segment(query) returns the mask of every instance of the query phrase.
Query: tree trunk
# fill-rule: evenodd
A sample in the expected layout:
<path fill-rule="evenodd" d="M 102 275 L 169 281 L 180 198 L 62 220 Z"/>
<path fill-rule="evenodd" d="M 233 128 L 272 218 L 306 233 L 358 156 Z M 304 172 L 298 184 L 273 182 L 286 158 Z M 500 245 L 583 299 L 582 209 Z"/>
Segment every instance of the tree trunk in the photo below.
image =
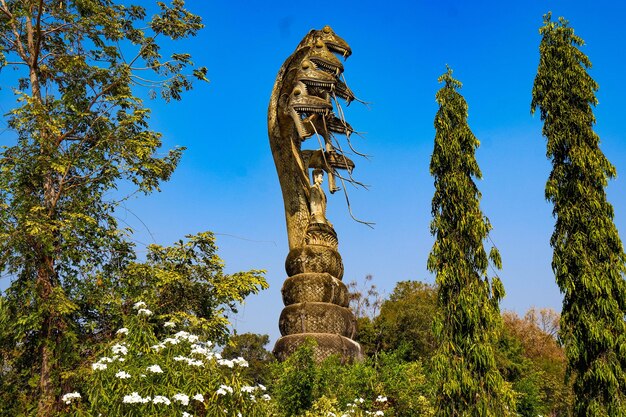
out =
<path fill-rule="evenodd" d="M 47 306 L 47 310 L 44 315 L 40 334 L 43 339 L 39 354 L 40 358 L 40 373 L 39 388 L 40 392 L 37 409 L 37 416 L 42 417 L 53 416 L 55 401 L 54 385 L 52 379 L 53 358 L 54 332 L 53 326 L 55 313 L 53 309 L 49 307 L 49 302 L 53 287 L 54 263 L 54 259 L 50 256 L 42 255 L 37 275 L 36 287 L 38 298 L 38 302 Z"/>

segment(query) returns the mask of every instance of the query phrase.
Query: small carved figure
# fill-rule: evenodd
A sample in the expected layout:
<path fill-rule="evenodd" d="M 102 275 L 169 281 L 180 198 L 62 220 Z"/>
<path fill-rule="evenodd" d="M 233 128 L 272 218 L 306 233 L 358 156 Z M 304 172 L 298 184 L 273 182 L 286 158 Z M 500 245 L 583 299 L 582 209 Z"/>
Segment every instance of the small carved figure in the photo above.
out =
<path fill-rule="evenodd" d="M 326 211 L 327 199 L 321 185 L 323 181 L 324 170 L 318 168 L 313 170 L 312 176 L 313 178 L 313 184 L 310 190 L 310 210 L 311 214 L 310 223 L 319 223 L 331 225 L 326 218 Z"/>

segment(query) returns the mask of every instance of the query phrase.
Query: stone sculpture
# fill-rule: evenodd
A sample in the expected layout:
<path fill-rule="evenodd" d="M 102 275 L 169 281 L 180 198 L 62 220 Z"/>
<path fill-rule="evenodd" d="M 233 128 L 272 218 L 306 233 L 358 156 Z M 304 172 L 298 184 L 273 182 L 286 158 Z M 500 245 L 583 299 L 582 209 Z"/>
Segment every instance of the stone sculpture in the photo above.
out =
<path fill-rule="evenodd" d="M 268 126 L 269 140 L 283 195 L 290 253 L 286 260 L 287 278 L 282 289 L 284 308 L 278 321 L 282 337 L 276 342 L 274 353 L 280 360 L 284 359 L 308 338 L 313 338 L 317 343 L 314 355 L 319 362 L 331 354 L 338 354 L 345 362 L 361 358 L 361 347 L 353 340 L 356 329 L 356 320 L 349 308 L 348 290 L 342 280 L 344 269 L 338 247 L 337 235 L 332 225 L 326 218 L 326 196 L 322 188 L 323 172 L 327 172 L 330 193 L 337 191 L 338 170 L 352 171 L 355 164 L 331 143 L 334 134 L 350 135 L 353 131 L 351 126 L 335 114 L 332 102 L 338 97 L 349 103 L 355 99 L 354 94 L 339 77 L 343 71 L 343 66 L 336 53 L 346 58 L 352 53 L 347 43 L 327 27 L 309 32 L 280 68 L 271 96 L 268 113 Z M 319 140 L 318 149 L 302 149 L 302 143 L 315 135 Z M 313 168 L 313 185 L 309 180 L 309 172 Z"/>

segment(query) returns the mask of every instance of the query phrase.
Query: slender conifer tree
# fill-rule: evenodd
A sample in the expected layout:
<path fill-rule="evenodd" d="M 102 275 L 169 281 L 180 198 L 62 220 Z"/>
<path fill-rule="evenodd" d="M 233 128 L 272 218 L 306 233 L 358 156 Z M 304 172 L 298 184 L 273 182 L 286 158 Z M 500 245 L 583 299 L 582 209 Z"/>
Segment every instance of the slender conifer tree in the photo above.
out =
<path fill-rule="evenodd" d="M 467 124 L 468 109 L 465 100 L 458 91 L 462 84 L 452 77 L 450 68 L 438 79 L 445 85 L 435 94 L 439 109 L 435 118 L 435 143 L 429 171 L 435 180 L 435 193 L 433 198 L 431 232 L 436 239 L 428 261 L 428 269 L 435 273 L 438 286 L 438 313 L 434 325 L 439 346 L 434 358 L 434 369 L 438 379 L 438 417 L 506 416 L 515 410 L 512 391 L 497 369 L 495 359 L 495 348 L 502 325 L 498 303 L 504 295 L 503 285 L 497 276 L 488 279 L 489 259 L 498 270 L 502 267 L 499 253 L 494 246 L 488 256 L 483 244 L 491 228 L 479 205 L 481 195 L 473 179 L 482 177 L 475 156 L 475 151 L 479 143 Z"/>
<path fill-rule="evenodd" d="M 574 415 L 587 417 L 626 416 L 626 282 L 624 278 L 626 270 L 626 256 L 613 220 L 614 214 L 613 208 L 606 198 L 605 188 L 609 178 L 616 176 L 616 170 L 599 148 L 599 137 L 593 130 L 595 119 L 592 109 L 597 103 L 595 95 L 598 85 L 587 72 L 592 63 L 579 48 L 584 42 L 562 17 L 555 23 L 547 13 L 541 30 L 540 61 L 532 92 L 532 112 L 539 109 L 543 127 L 543 134 L 547 139 L 547 156 L 552 162 L 553 168 L 546 185 L 546 198 L 554 204 L 553 213 L 557 222 L 550 242 L 554 250 L 552 265 L 557 282 L 564 297 L 560 326 L 560 337 L 565 345 L 569 374 L 574 377 Z"/>

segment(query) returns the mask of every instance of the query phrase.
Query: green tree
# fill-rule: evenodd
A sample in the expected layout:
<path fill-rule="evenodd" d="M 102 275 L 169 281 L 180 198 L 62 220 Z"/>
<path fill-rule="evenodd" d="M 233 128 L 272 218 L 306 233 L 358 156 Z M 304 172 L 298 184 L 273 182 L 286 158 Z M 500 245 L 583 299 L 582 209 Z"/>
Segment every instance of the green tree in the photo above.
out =
<path fill-rule="evenodd" d="M 482 177 L 474 155 L 479 143 L 467 124 L 468 109 L 465 100 L 458 91 L 462 84 L 452 77 L 450 68 L 438 79 L 445 85 L 435 94 L 439 109 L 435 118 L 435 144 L 429 169 L 435 180 L 435 193 L 433 198 L 431 232 L 436 239 L 428 260 L 428 269 L 436 274 L 438 289 L 438 313 L 435 318 L 434 333 L 438 340 L 438 348 L 433 361 L 433 369 L 438 381 L 438 413 L 442 416 L 505 416 L 514 410 L 512 391 L 499 372 L 495 359 L 496 345 L 502 326 L 498 303 L 504 294 L 503 286 L 497 275 L 489 280 L 487 271 L 490 259 L 497 268 L 501 267 L 500 255 L 494 246 L 488 256 L 482 244 L 492 226 L 479 208 L 480 193 L 472 179 Z"/>
<path fill-rule="evenodd" d="M 396 352 L 407 361 L 413 361 L 419 359 L 425 360 L 430 359 L 435 348 L 435 342 L 432 330 L 436 306 L 437 287 L 418 281 L 399 281 L 390 296 L 380 303 L 379 314 L 372 317 L 364 317 L 357 319 L 358 326 L 357 339 L 366 354 L 370 356 L 383 352 Z"/>
<path fill-rule="evenodd" d="M 119 291 L 113 294 L 115 300 L 113 306 L 118 303 L 127 315 L 130 309 L 130 300 L 140 299 L 154 306 L 155 314 L 162 319 L 185 325 L 192 331 L 221 345 L 227 341 L 229 334 L 229 315 L 237 313 L 238 307 L 248 295 L 257 293 L 268 286 L 261 269 L 229 274 L 224 273 L 224 263 L 218 255 L 214 235 L 208 231 L 189 236 L 185 240 L 180 240 L 171 246 L 149 245 L 146 262 L 130 262 L 111 285 L 118 285 Z"/>
<path fill-rule="evenodd" d="M 382 303 L 380 314 L 375 320 L 375 326 L 379 331 L 381 342 L 381 349 L 387 351 L 399 350 L 403 358 L 408 361 L 413 361 L 419 359 L 430 359 L 435 349 L 435 342 L 432 330 L 436 307 L 437 291 L 435 287 L 419 281 L 400 281 L 396 285 L 389 298 Z"/>
<path fill-rule="evenodd" d="M 587 72 L 592 63 L 579 48 L 584 42 L 562 17 L 554 23 L 548 13 L 541 28 L 540 59 L 532 93 L 531 112 L 539 109 L 547 144 L 547 156 L 552 162 L 552 170 L 546 185 L 546 198 L 553 203 L 553 214 L 556 218 L 555 229 L 550 242 L 554 250 L 552 264 L 557 284 L 564 296 L 559 335 L 565 346 L 569 372 L 574 376 L 574 411 L 576 416 L 626 416 L 626 280 L 626 256 L 613 220 L 614 214 L 613 208 L 606 198 L 605 188 L 609 178 L 616 176 L 616 170 L 599 148 L 599 137 L 593 130 L 595 119 L 592 108 L 597 104 L 595 93 L 599 87 Z"/>
<path fill-rule="evenodd" d="M 0 332 L 2 349 L 11 362 L 3 364 L 2 372 L 11 371 L 12 378 L 3 378 L 2 383 L 21 396 L 15 409 L 22 414 L 53 415 L 64 369 L 70 369 L 76 358 L 70 347 L 80 341 L 81 310 L 75 299 L 82 283 L 96 272 L 121 265 L 130 249 L 113 216 L 117 202 L 111 197 L 120 180 L 126 180 L 144 194 L 157 190 L 160 182 L 168 179 L 179 161 L 182 149 L 174 149 L 162 156 L 155 155 L 161 144 L 161 135 L 148 127 L 150 113 L 136 93 L 135 87 L 147 86 L 167 100 L 180 98 L 183 91 L 191 88 L 193 78 L 205 80 L 206 68 L 194 68 L 189 53 L 173 53 L 164 58 L 161 48 L 163 42 L 195 35 L 202 26 L 201 19 L 185 10 L 183 0 L 173 0 L 171 6 L 158 2 L 160 11 L 148 20 L 145 8 L 111 0 L 0 0 L 0 70 L 14 69 L 17 82 L 12 86 L 18 105 L 9 112 L 8 125 L 16 133 L 17 143 L 0 151 L 0 271 L 15 277 L 3 303 L 4 327 Z"/>
<path fill-rule="evenodd" d="M 270 369 L 269 364 L 275 361 L 273 354 L 265 348 L 269 342 L 269 336 L 265 334 L 262 335 L 253 333 L 234 334 L 229 338 L 228 343 L 224 348 L 221 354 L 225 357 L 244 357 L 248 361 L 249 365 L 245 373 L 257 383 L 261 383 L 266 384 L 269 377 L 269 373 Z"/>
<path fill-rule="evenodd" d="M 539 309 L 531 308 L 522 319 L 514 313 L 508 312 L 503 313 L 504 331 L 500 341 L 501 353 L 506 359 L 499 362 L 507 369 L 503 374 L 508 381 L 513 383 L 513 387 L 518 394 L 518 412 L 523 416 L 533 417 L 539 414 L 543 415 L 566 416 L 571 415 L 572 396 L 571 385 L 565 382 L 566 359 L 562 348 L 558 343 L 556 337 L 558 329 L 559 314 L 550 309 Z"/>

